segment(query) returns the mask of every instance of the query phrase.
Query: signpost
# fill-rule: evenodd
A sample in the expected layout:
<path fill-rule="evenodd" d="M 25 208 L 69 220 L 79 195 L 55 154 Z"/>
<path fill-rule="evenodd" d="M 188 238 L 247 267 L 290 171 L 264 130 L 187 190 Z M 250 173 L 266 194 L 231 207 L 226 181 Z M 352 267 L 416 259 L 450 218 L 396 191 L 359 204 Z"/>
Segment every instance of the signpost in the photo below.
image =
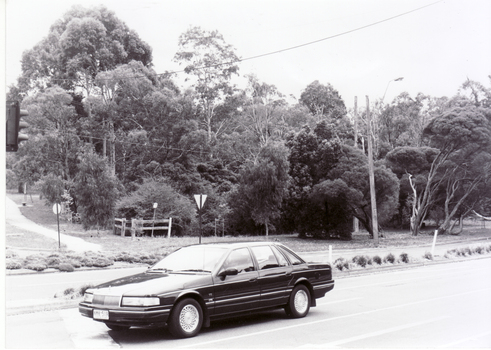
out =
<path fill-rule="evenodd" d="M 200 194 L 198 195 L 194 195 L 194 197 L 198 207 L 199 219 L 200 234 L 199 239 L 199 244 L 201 244 L 202 228 L 202 224 L 201 213 L 202 207 L 203 207 L 207 197 L 207 195 Z"/>
<path fill-rule="evenodd" d="M 53 206 L 53 211 L 57 216 L 57 224 L 58 232 L 59 250 L 61 247 L 60 235 L 59 218 L 59 214 L 61 213 L 62 209 L 61 205 L 59 203 L 55 203 Z"/>
<path fill-rule="evenodd" d="M 153 217 L 152 228 L 151 237 L 154 237 L 154 231 L 156 211 L 157 207 L 158 207 L 158 203 L 154 203 L 153 206 L 154 211 L 153 212 Z"/>

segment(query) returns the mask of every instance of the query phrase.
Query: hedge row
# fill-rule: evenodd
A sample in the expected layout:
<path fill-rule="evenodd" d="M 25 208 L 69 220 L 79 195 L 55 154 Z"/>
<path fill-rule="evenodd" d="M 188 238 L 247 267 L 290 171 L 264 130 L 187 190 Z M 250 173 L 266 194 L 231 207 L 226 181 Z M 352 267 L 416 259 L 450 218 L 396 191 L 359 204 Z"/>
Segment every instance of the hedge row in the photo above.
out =
<path fill-rule="evenodd" d="M 111 266 L 116 262 L 125 262 L 135 264 L 143 264 L 152 265 L 163 258 L 166 254 L 157 254 L 135 253 L 122 252 L 116 254 L 96 252 L 86 252 L 82 253 L 66 252 L 56 252 L 48 255 L 44 254 L 38 254 L 30 255 L 24 258 L 19 257 L 15 252 L 7 251 L 6 258 L 6 268 L 10 270 L 21 269 L 27 269 L 37 271 L 44 271 L 45 269 L 52 268 L 65 272 L 71 272 L 78 268 L 85 267 L 97 267 L 101 268 Z"/>
<path fill-rule="evenodd" d="M 383 258 L 379 256 L 358 255 L 352 258 L 351 261 L 341 258 L 336 259 L 332 265 L 340 271 L 352 269 L 357 267 L 366 268 L 368 265 L 373 266 L 385 264 L 394 264 L 401 263 L 406 264 L 417 261 L 417 259 L 413 259 L 406 253 L 401 253 L 397 259 L 391 252 Z M 483 245 L 472 247 L 467 247 L 448 250 L 444 256 L 444 258 L 449 259 L 456 257 L 464 257 L 474 255 L 491 254 L 491 244 Z M 433 260 L 433 256 L 430 252 L 426 252 L 422 257 L 427 260 Z"/>

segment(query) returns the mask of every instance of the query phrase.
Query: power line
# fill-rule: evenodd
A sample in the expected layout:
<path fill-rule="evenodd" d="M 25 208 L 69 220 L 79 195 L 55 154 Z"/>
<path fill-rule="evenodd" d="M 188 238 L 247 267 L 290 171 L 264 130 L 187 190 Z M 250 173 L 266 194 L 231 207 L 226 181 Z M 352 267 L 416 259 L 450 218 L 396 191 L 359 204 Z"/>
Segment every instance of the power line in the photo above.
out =
<path fill-rule="evenodd" d="M 220 63 L 213 65 L 198 67 L 195 69 L 202 69 L 220 67 L 218 66 L 233 64 L 256 59 L 277 54 L 315 44 L 352 33 L 366 29 L 392 20 L 426 8 L 434 5 L 443 1 L 444 0 L 439 0 L 437 1 L 399 14 L 375 22 L 346 31 L 323 38 L 305 43 L 289 47 L 282 49 L 261 54 L 240 59 L 227 62 Z M 149 74 L 157 77 L 181 73 L 186 71 L 183 69 L 163 73 Z M 120 77 L 116 79 L 104 79 L 107 80 L 112 80 L 135 79 L 146 77 L 149 75 L 142 75 L 138 76 L 134 76 Z M 69 79 L 55 78 L 54 81 L 73 81 L 77 79 Z"/>

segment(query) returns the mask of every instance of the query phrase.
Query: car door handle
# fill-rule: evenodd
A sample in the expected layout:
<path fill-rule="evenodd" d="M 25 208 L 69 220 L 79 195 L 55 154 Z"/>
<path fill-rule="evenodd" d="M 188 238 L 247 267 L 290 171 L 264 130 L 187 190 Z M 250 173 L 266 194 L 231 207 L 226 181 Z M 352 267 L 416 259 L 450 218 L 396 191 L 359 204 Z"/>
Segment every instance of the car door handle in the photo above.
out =
<path fill-rule="evenodd" d="M 287 276 L 291 276 L 292 274 L 292 272 L 290 271 L 288 272 L 286 272 L 285 275 Z"/>
<path fill-rule="evenodd" d="M 256 282 L 257 281 L 257 277 L 253 277 L 255 278 L 252 278 L 248 281 L 251 282 Z"/>

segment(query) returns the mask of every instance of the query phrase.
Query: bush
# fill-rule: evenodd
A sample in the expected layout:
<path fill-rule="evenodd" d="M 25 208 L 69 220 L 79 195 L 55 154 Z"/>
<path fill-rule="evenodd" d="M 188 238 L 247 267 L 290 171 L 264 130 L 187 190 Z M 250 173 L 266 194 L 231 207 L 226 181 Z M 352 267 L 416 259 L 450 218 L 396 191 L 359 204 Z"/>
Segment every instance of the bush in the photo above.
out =
<path fill-rule="evenodd" d="M 60 265 L 61 261 L 61 259 L 59 257 L 55 256 L 50 256 L 46 259 L 46 263 L 48 267 L 56 268 Z"/>
<path fill-rule="evenodd" d="M 8 258 L 6 261 L 6 269 L 10 270 L 21 269 L 22 267 L 22 262 L 17 259 Z"/>
<path fill-rule="evenodd" d="M 30 255 L 25 258 L 23 264 L 24 268 L 37 271 L 42 271 L 49 267 L 48 266 L 46 262 L 46 258 L 40 255 Z"/>
<path fill-rule="evenodd" d="M 71 264 L 67 263 L 60 263 L 58 266 L 58 270 L 64 272 L 72 272 L 74 271 L 74 267 Z"/>
<path fill-rule="evenodd" d="M 370 265 L 372 264 L 372 260 L 368 256 L 360 255 L 361 256 L 357 256 L 353 257 L 352 262 L 362 267 L 366 267 L 367 264 Z"/>
<path fill-rule="evenodd" d="M 378 256 L 374 256 L 372 260 L 377 264 L 380 265 L 382 264 L 382 258 L 381 260 L 380 256 L 376 255 Z"/>
<path fill-rule="evenodd" d="M 400 255 L 400 259 L 403 263 L 407 263 L 406 264 L 410 262 L 409 257 L 407 253 L 401 253 Z"/>
<path fill-rule="evenodd" d="M 395 256 L 391 253 L 389 253 L 385 258 L 384 256 L 383 262 L 385 263 L 389 263 L 393 264 L 395 261 Z"/>
<path fill-rule="evenodd" d="M 82 297 L 85 294 L 86 290 L 93 287 L 92 283 L 87 285 L 83 285 L 79 290 L 79 293 Z"/>
<path fill-rule="evenodd" d="M 433 260 L 433 255 L 429 252 L 425 252 L 425 255 L 424 253 L 423 258 L 427 259 L 428 260 Z"/>
<path fill-rule="evenodd" d="M 335 260 L 334 265 L 337 269 L 341 271 L 344 269 L 350 270 L 349 269 L 349 262 L 343 258 L 339 258 Z"/>
<path fill-rule="evenodd" d="M 41 262 L 31 262 L 27 264 L 26 263 L 25 268 L 28 269 L 40 272 L 46 270 L 44 269 L 48 268 L 46 264 Z"/>
<path fill-rule="evenodd" d="M 19 255 L 15 252 L 8 250 L 6 250 L 6 255 L 4 256 L 8 259 L 9 258 L 17 258 L 18 256 Z"/>

